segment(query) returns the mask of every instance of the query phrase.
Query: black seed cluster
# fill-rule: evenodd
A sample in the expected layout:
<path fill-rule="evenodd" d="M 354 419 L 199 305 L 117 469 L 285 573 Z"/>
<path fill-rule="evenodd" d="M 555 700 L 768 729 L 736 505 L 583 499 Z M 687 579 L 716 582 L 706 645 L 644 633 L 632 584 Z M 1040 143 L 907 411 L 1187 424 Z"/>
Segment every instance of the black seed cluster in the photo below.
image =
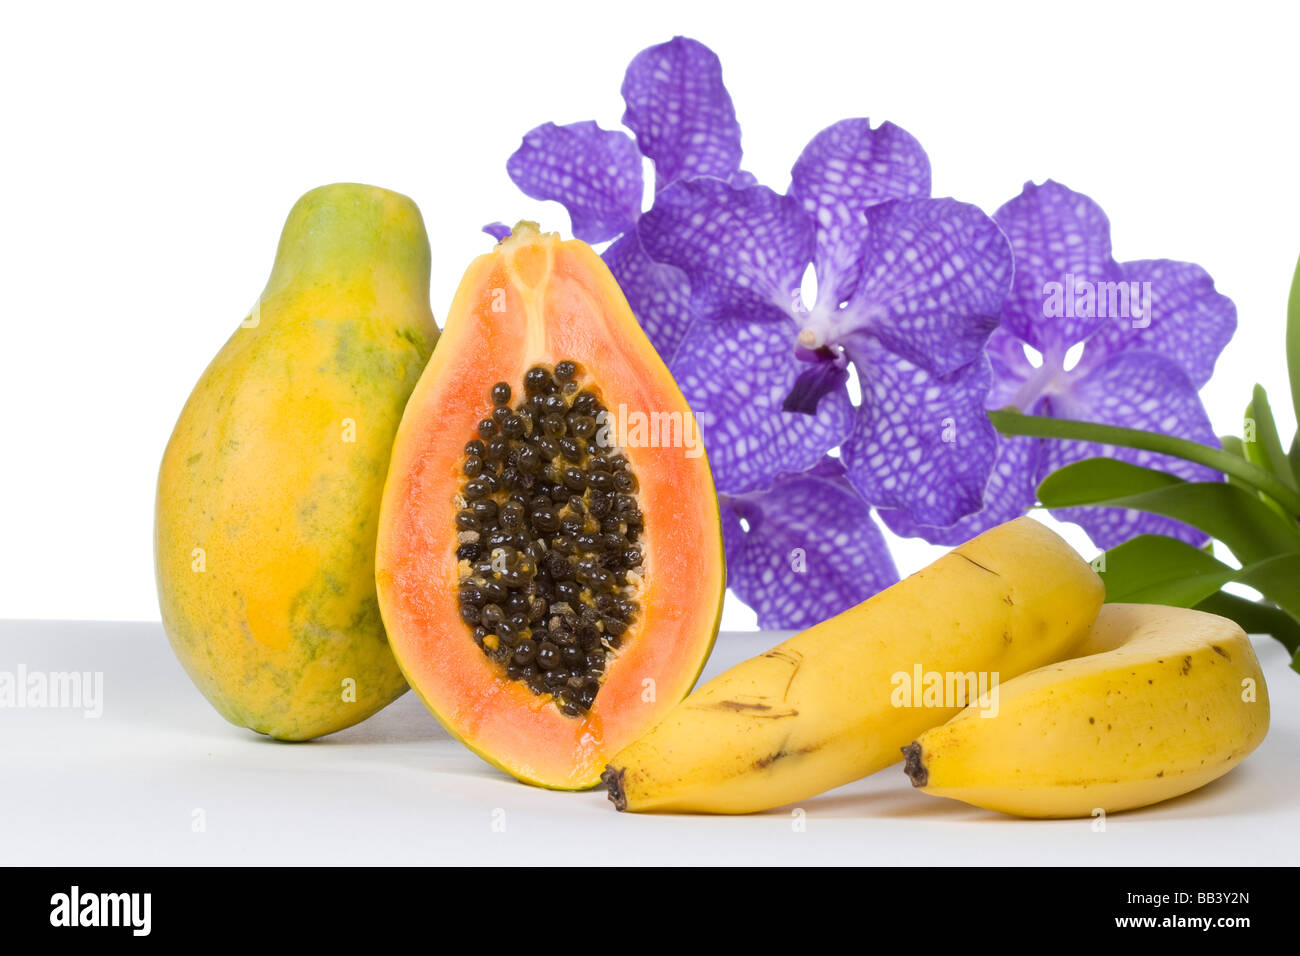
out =
<path fill-rule="evenodd" d="M 484 653 L 538 695 L 549 694 L 564 714 L 578 717 L 594 704 L 610 656 L 617 651 L 640 610 L 635 597 L 643 571 L 640 541 L 645 521 L 637 499 L 637 481 L 623 453 L 598 441 L 598 415 L 606 410 L 593 391 L 582 385 L 582 370 L 567 359 L 552 367 L 530 367 L 523 379 L 524 398 L 512 405 L 513 389 L 503 381 L 490 389 L 492 409 L 465 448 L 461 497 L 455 519 L 462 570 L 459 597 L 459 613 Z"/>

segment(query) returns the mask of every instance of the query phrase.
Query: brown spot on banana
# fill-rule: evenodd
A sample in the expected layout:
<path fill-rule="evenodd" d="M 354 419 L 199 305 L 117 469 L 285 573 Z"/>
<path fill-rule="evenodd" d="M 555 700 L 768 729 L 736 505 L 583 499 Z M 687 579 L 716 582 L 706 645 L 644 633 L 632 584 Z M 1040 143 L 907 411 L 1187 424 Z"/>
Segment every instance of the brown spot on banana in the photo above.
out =
<path fill-rule="evenodd" d="M 755 761 L 753 765 L 755 769 L 764 769 L 781 760 L 791 757 L 801 756 L 813 752 L 818 749 L 816 746 L 806 747 L 791 751 L 786 749 L 783 745 L 780 749 Z"/>
<path fill-rule="evenodd" d="M 713 709 L 741 712 L 746 711 L 771 711 L 771 705 L 754 702 L 748 702 L 737 700 L 724 700 L 712 705 Z"/>
<path fill-rule="evenodd" d="M 692 707 L 691 709 L 704 710 L 716 710 L 739 713 L 757 719 L 781 719 L 798 716 L 799 712 L 795 707 L 782 710 L 774 710 L 772 705 L 755 701 L 748 701 L 733 699 L 726 699 L 712 704 Z"/>

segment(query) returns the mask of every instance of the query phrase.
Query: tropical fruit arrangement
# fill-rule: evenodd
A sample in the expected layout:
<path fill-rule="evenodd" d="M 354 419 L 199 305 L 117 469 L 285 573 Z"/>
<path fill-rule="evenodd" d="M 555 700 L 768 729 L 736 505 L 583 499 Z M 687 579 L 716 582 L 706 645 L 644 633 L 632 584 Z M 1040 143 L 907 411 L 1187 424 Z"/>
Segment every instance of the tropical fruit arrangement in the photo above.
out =
<path fill-rule="evenodd" d="M 1069 817 L 1136 808 L 1186 793 L 1228 772 L 1260 744 L 1269 726 L 1268 692 L 1250 640 L 1235 621 L 1200 610 L 1107 601 L 1102 575 L 1042 522 L 1015 516 L 970 535 L 933 565 L 816 620 L 779 645 L 692 690 L 716 640 L 729 565 L 739 562 L 727 521 L 744 517 L 754 535 L 763 518 L 744 494 L 719 494 L 690 403 L 605 260 L 588 245 L 520 222 L 469 265 L 439 333 L 429 307 L 430 252 L 420 213 L 410 199 L 376 187 L 341 183 L 308 192 L 290 212 L 266 289 L 194 387 L 167 446 L 159 473 L 155 535 L 157 581 L 164 626 L 176 654 L 200 691 L 228 721 L 280 740 L 306 740 L 355 725 L 412 688 L 449 733 L 492 765 L 531 785 L 577 791 L 603 784 L 617 810 L 747 813 L 791 804 L 899 763 L 918 790 L 1025 817 Z M 816 465 L 820 492 L 804 512 L 810 545 L 848 479 L 835 460 Z M 755 432 L 746 446 L 759 459 L 781 441 Z M 750 382 L 724 379 L 712 388 L 752 396 Z M 857 541 L 837 528 L 834 546 L 852 556 Z"/>

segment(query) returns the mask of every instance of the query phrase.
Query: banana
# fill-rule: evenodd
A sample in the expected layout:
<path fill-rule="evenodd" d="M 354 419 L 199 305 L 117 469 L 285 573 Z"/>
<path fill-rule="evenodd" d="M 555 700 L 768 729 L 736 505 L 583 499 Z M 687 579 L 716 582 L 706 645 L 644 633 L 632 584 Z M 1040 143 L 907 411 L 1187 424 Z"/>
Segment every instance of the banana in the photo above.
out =
<path fill-rule="evenodd" d="M 1269 724 L 1269 704 L 1264 678 L 1248 636 L 1233 622 L 1212 614 L 1165 606 L 1106 604 L 1075 659 L 1046 666 L 999 685 L 996 718 L 984 719 L 970 707 L 947 723 L 927 731 L 905 749 L 905 768 L 914 785 L 928 793 L 953 798 L 981 807 L 1027 817 L 1080 817 L 1137 808 L 1187 793 L 1227 773 L 1262 742 Z"/>
<path fill-rule="evenodd" d="M 997 527 L 964 544 L 926 568 L 863 603 L 718 676 L 687 697 L 646 736 L 617 754 L 602 777 L 618 810 L 747 813 L 785 805 L 857 779 L 900 760 L 900 749 L 920 731 L 945 721 L 976 696 L 973 688 L 953 706 L 939 694 L 932 700 L 904 688 L 914 674 L 1011 676 L 1062 658 L 1086 635 L 1102 603 L 1103 587 L 1095 572 L 1058 536 L 1036 520 L 1021 518 Z"/>

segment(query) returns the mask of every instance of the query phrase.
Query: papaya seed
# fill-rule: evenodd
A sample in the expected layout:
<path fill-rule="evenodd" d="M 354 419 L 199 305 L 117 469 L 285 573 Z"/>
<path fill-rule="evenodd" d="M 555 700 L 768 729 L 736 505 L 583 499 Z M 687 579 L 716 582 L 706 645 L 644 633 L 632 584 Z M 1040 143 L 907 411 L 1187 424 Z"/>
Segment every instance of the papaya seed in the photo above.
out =
<path fill-rule="evenodd" d="M 455 517 L 462 571 L 460 615 L 487 657 L 499 664 L 506 679 L 518 681 L 568 716 L 580 716 L 594 705 L 611 655 L 623 641 L 638 614 L 634 583 L 640 583 L 642 557 L 636 541 L 645 522 L 636 497 L 637 482 L 625 454 L 596 442 L 598 416 L 605 411 L 594 382 L 584 382 L 581 365 L 566 358 L 551 368 L 538 364 L 525 371 L 519 392 L 525 397 L 511 405 L 516 390 L 505 380 L 492 385 L 476 435 L 467 442 L 460 468 L 464 476 Z"/>

